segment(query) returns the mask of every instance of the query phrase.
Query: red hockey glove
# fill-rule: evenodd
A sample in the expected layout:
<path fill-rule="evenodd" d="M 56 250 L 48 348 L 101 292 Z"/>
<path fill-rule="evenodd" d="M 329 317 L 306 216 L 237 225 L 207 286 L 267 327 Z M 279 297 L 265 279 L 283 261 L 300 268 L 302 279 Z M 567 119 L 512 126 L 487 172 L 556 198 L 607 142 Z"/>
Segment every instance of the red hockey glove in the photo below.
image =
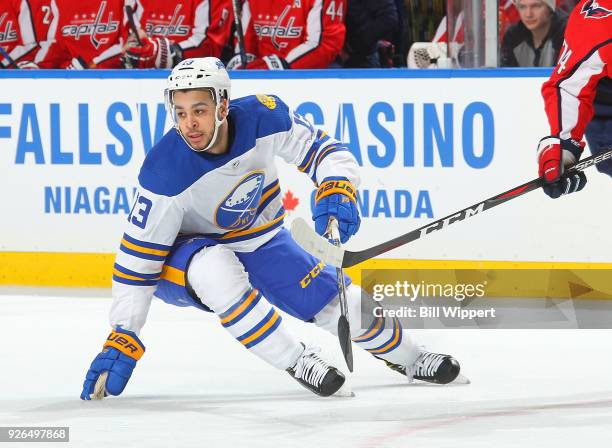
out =
<path fill-rule="evenodd" d="M 565 174 L 566 169 L 572 166 L 579 160 L 585 143 L 580 143 L 573 140 L 562 140 L 557 137 L 549 136 L 540 140 L 537 155 L 539 168 L 538 172 L 539 176 L 544 178 L 545 182 L 543 189 L 546 194 L 552 198 L 557 198 L 565 194 L 580 191 L 586 185 L 586 176 L 582 171 L 569 176 Z"/>
<path fill-rule="evenodd" d="M 168 39 L 164 37 L 141 37 L 142 46 L 139 46 L 135 41 L 130 40 L 125 50 L 125 60 L 126 66 L 134 68 L 172 68 L 176 63 L 182 59 L 182 52 L 179 46 L 173 43 Z"/>

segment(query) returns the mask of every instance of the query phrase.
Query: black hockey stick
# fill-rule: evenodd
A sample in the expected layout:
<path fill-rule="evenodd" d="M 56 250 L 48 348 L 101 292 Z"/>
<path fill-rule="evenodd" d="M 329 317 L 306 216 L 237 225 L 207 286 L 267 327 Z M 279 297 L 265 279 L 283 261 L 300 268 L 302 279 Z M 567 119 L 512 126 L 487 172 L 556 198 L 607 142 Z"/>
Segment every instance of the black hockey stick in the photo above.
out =
<path fill-rule="evenodd" d="M 9 66 L 5 67 L 0 64 L 1 69 L 2 68 L 9 68 L 12 64 L 16 69 L 19 69 L 19 67 L 15 61 L 11 58 L 9 54 L 4 48 L 0 47 L 0 53 L 7 61 Z"/>
<path fill-rule="evenodd" d="M 346 288 L 344 274 L 341 267 L 336 268 L 338 289 L 338 293 L 340 308 L 340 315 L 337 328 L 339 341 L 345 361 L 350 372 L 353 372 L 353 360 L 352 345 L 350 327 L 348 319 L 348 309 L 346 297 Z M 334 217 L 330 217 L 328 225 L 327 234 L 330 238 L 331 243 L 336 247 L 340 247 L 341 245 L 337 219 Z"/>
<path fill-rule="evenodd" d="M 503 193 L 497 195 L 407 233 L 372 247 L 359 251 L 348 251 L 332 245 L 319 235 L 302 219 L 298 218 L 292 222 L 291 235 L 299 245 L 314 256 L 331 265 L 339 267 L 350 267 L 416 240 L 435 231 L 444 229 L 450 225 L 464 220 L 543 186 L 544 182 L 543 178 L 537 178 Z M 568 170 L 566 175 L 571 175 L 603 161 L 612 159 L 612 148 L 604 152 L 587 158 L 581 161 Z"/>
<path fill-rule="evenodd" d="M 247 58 L 244 40 L 244 35 L 241 20 L 241 7 L 239 4 L 239 0 L 232 0 L 233 11 L 234 17 L 234 22 L 236 29 L 239 51 L 241 62 L 242 68 L 246 69 L 247 62 Z"/>
<path fill-rule="evenodd" d="M 138 32 L 138 28 L 136 26 L 134 18 L 134 10 L 128 5 L 126 5 L 125 8 L 126 15 L 128 24 L 130 28 L 130 31 L 133 33 L 136 38 L 138 45 L 142 48 L 143 44 Z"/>

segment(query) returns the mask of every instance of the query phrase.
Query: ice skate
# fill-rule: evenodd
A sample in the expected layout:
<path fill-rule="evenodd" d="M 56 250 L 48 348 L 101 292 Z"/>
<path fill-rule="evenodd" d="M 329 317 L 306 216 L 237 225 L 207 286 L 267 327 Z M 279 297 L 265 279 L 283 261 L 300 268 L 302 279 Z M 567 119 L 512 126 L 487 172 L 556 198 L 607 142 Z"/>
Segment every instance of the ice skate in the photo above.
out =
<path fill-rule="evenodd" d="M 317 354 L 321 349 L 309 347 L 304 350 L 293 367 L 287 369 L 287 372 L 302 385 L 316 394 L 322 396 L 329 396 L 334 394 L 341 388 L 345 381 L 345 376 L 339 370 L 323 361 Z"/>
<path fill-rule="evenodd" d="M 457 360 L 449 355 L 433 353 L 424 350 L 420 350 L 419 355 L 414 363 L 408 367 L 389 362 L 383 359 L 389 368 L 405 376 L 412 382 L 414 379 L 436 384 L 447 384 L 452 382 L 468 384 L 469 380 L 460 374 L 460 366 Z"/>

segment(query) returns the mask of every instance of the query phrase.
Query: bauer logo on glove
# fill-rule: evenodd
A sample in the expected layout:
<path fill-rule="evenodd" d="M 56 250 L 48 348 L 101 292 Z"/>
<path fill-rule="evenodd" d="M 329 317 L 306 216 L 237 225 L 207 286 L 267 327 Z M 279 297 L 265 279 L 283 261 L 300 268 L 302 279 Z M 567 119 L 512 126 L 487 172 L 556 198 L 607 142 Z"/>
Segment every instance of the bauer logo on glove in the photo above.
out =
<path fill-rule="evenodd" d="M 109 395 L 120 395 L 126 386 L 138 361 L 145 352 L 145 347 L 135 333 L 118 327 L 110 333 L 101 351 L 92 362 L 85 379 L 82 392 L 80 397 L 84 400 L 99 399 Z M 99 381 L 103 382 L 100 396 L 95 393 Z"/>
<path fill-rule="evenodd" d="M 329 219 L 333 215 L 337 220 L 342 244 L 347 242 L 349 238 L 358 231 L 360 224 L 360 218 L 356 202 L 357 191 L 353 184 L 347 179 L 342 177 L 335 178 L 331 177 L 323 180 L 318 189 L 315 196 L 315 203 L 313 213 L 313 219 L 315 222 L 315 229 L 318 234 L 324 235 L 327 230 Z"/>

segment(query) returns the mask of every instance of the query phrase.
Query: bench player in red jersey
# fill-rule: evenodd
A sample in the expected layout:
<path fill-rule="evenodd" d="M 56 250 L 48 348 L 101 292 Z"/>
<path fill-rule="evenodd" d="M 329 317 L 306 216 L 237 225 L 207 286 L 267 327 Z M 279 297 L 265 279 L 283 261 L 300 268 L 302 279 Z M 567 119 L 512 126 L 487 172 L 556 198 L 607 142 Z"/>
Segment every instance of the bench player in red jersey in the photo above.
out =
<path fill-rule="evenodd" d="M 582 0 L 577 5 L 570 16 L 560 57 L 548 81 L 543 84 L 542 91 L 551 134 L 540 141 L 537 154 L 539 169 L 539 175 L 544 177 L 546 184 L 544 188 L 545 193 L 553 198 L 582 189 L 586 183 L 586 177 L 582 172 L 569 176 L 564 176 L 565 169 L 578 161 L 584 148 L 583 137 L 586 131 L 591 152 L 596 154 L 612 147 L 612 0 Z M 612 163 L 605 161 L 597 165 L 597 169 L 612 176 Z"/>
<path fill-rule="evenodd" d="M 210 56 L 219 57 L 230 38 L 233 16 L 231 0 L 179 0 L 172 2 L 164 2 L 156 0 L 140 0 L 141 8 L 137 8 L 135 13 L 141 27 L 139 31 L 141 46 L 134 37 L 129 40 L 125 52 L 127 61 L 135 68 L 171 68 L 183 59 Z"/>
<path fill-rule="evenodd" d="M 0 4 L 0 47 L 2 50 L 0 53 L 0 68 L 16 68 L 20 62 L 29 59 L 38 46 L 36 38 L 30 5 L 26 0 L 3 0 Z"/>
<path fill-rule="evenodd" d="M 247 54 L 247 69 L 326 68 L 336 59 L 344 44 L 346 0 L 245 0 L 242 10 L 242 24 L 245 35 L 245 50 Z M 239 54 L 228 63 L 228 68 L 239 68 L 241 64 Z"/>
<path fill-rule="evenodd" d="M 66 68 L 73 69 L 96 68 L 123 68 L 122 55 L 122 49 L 127 39 L 129 29 L 125 12 L 126 5 L 133 8 L 138 0 L 81 0 L 77 1 L 69 0 L 52 0 L 57 10 L 57 16 L 51 26 L 54 30 L 54 38 L 43 55 L 37 55 L 36 60 L 39 68 Z"/>

